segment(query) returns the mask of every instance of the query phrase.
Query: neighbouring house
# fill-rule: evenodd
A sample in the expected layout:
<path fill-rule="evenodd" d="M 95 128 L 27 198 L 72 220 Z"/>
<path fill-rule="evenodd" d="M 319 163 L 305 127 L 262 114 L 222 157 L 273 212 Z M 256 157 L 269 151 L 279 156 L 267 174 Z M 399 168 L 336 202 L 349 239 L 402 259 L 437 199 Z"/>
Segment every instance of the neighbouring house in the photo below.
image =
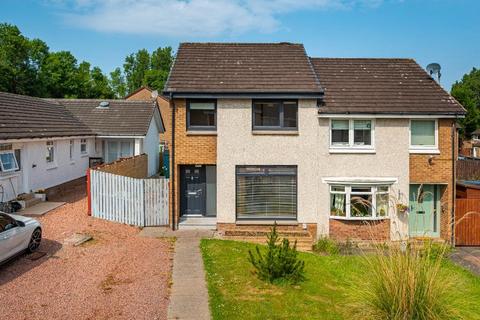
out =
<path fill-rule="evenodd" d="M 158 134 L 163 128 L 161 117 L 155 104 L 150 102 L 115 100 L 81 100 L 45 99 L 0 92 L 0 203 L 14 199 L 20 194 L 45 189 L 51 189 L 57 186 L 83 179 L 91 159 L 112 162 L 119 158 L 145 153 L 149 156 L 149 174 L 155 174 L 158 169 Z"/>
<path fill-rule="evenodd" d="M 454 160 L 456 156 L 456 119 L 465 115 L 463 107 L 434 81 L 413 59 L 357 59 L 309 58 L 302 44 L 276 43 L 181 43 L 163 93 L 170 100 L 171 146 L 170 183 L 171 222 L 173 228 L 182 227 L 191 217 L 212 221 L 220 232 L 248 235 L 267 230 L 275 221 L 284 232 L 308 232 L 314 237 L 326 235 L 339 240 L 402 239 L 409 237 L 426 237 L 451 239 L 450 222 L 453 216 L 454 186 Z"/>
<path fill-rule="evenodd" d="M 125 97 L 125 100 L 134 101 L 151 101 L 156 100 L 163 121 L 164 127 L 164 131 L 160 133 L 159 137 L 161 146 L 168 148 L 169 143 L 171 135 L 168 134 L 171 127 L 170 121 L 171 117 L 168 98 L 158 94 L 158 92 L 144 85 L 132 93 Z"/>
<path fill-rule="evenodd" d="M 476 129 L 471 135 L 470 139 L 464 140 L 462 143 L 460 153 L 465 156 L 469 157 L 480 158 L 480 129 Z"/>

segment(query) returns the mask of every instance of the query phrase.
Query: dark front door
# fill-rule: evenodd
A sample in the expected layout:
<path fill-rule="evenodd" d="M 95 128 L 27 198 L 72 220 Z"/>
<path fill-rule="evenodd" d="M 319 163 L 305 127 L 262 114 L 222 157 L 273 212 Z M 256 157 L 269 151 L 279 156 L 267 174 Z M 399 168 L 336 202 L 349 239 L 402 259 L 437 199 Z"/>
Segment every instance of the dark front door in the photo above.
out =
<path fill-rule="evenodd" d="M 182 166 L 181 171 L 181 195 L 182 193 L 181 212 L 182 215 L 205 215 L 206 211 L 206 173 L 205 166 Z"/>

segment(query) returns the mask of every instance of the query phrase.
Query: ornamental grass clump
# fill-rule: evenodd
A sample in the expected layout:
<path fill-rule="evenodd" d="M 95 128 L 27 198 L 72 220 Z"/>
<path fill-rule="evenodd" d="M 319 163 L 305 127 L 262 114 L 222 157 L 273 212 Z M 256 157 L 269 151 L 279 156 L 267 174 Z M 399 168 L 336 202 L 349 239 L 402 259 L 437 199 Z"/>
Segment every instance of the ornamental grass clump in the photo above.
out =
<path fill-rule="evenodd" d="M 378 248 L 377 253 L 373 255 L 365 255 L 365 269 L 368 273 L 354 286 L 358 286 L 351 293 L 354 302 L 353 306 L 357 317 L 364 319 L 409 320 L 411 319 L 428 320 L 455 319 L 454 302 L 450 294 L 452 289 L 451 282 L 440 274 L 443 261 L 448 250 L 446 245 L 440 246 L 428 242 L 421 245 L 413 243 L 392 244 L 387 247 Z"/>
<path fill-rule="evenodd" d="M 259 279 L 273 283 L 285 281 L 286 282 L 294 284 L 305 280 L 304 262 L 298 258 L 298 253 L 296 247 L 296 240 L 292 247 L 289 241 L 287 238 L 280 239 L 275 225 L 267 236 L 267 248 L 263 253 L 257 245 L 255 253 L 249 250 L 249 260 L 255 269 L 255 273 Z"/>

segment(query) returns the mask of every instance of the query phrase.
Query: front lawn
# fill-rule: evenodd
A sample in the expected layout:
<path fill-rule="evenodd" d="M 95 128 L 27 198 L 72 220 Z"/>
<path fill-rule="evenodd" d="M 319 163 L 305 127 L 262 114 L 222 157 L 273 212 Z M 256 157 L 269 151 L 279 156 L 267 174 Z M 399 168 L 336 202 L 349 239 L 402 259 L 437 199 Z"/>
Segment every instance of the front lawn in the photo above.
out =
<path fill-rule="evenodd" d="M 253 268 L 247 259 L 249 249 L 253 249 L 255 245 L 240 242 L 220 240 L 202 240 L 201 245 L 207 276 L 211 312 L 214 319 L 349 319 L 354 317 L 349 306 L 349 291 L 353 290 L 355 280 L 361 277 L 365 277 L 364 266 L 361 256 L 321 256 L 302 252 L 299 257 L 305 261 L 307 280 L 297 286 L 283 285 L 277 286 L 266 283 L 257 279 L 252 273 Z M 480 278 L 474 276 L 469 272 L 446 261 L 442 270 L 444 278 L 455 279 L 455 298 L 459 313 L 465 319 L 480 319 Z"/>

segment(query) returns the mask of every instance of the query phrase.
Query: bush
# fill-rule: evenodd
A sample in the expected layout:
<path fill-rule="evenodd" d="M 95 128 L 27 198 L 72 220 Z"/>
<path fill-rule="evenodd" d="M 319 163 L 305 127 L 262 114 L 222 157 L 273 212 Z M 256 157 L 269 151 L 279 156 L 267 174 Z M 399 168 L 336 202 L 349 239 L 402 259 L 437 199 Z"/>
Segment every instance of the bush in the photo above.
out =
<path fill-rule="evenodd" d="M 255 273 L 259 279 L 272 283 L 281 280 L 291 283 L 296 283 L 305 280 L 304 261 L 298 259 L 298 253 L 296 247 L 296 240 L 293 246 L 290 246 L 289 240 L 285 238 L 280 241 L 278 233 L 275 225 L 267 236 L 267 246 L 266 251 L 263 255 L 258 246 L 256 248 L 256 255 L 249 250 L 249 260 L 255 269 Z"/>
<path fill-rule="evenodd" d="M 365 275 L 356 285 L 356 290 L 352 290 L 353 306 L 356 317 L 367 319 L 383 319 L 394 320 L 417 319 L 423 320 L 450 319 L 454 317 L 453 313 L 452 300 L 449 293 L 452 288 L 450 283 L 440 276 L 440 270 L 447 247 L 441 248 L 437 245 L 433 246 L 426 242 L 422 248 L 415 245 L 391 245 L 386 248 L 379 248 L 376 255 L 365 256 Z"/>
<path fill-rule="evenodd" d="M 335 255 L 340 253 L 340 249 L 336 242 L 332 240 L 327 237 L 322 237 L 314 244 L 313 249 L 315 252 L 320 253 L 331 255 Z"/>

